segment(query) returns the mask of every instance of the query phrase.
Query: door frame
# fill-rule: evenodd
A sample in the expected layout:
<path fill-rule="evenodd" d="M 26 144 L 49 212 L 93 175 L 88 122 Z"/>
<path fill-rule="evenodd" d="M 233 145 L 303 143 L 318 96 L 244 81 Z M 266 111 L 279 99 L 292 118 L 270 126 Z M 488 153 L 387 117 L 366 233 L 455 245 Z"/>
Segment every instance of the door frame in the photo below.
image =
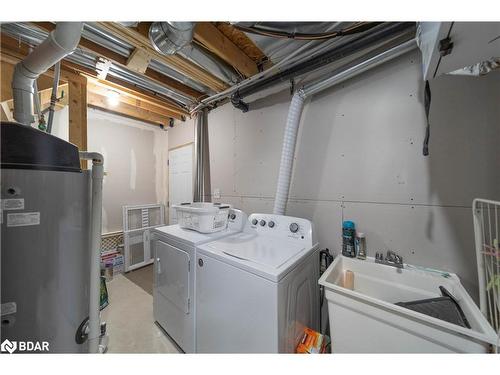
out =
<path fill-rule="evenodd" d="M 182 148 L 190 146 L 192 153 L 192 163 L 191 167 L 192 181 L 191 197 L 194 193 L 194 162 L 195 164 L 194 155 L 195 152 L 194 147 L 194 142 L 187 142 L 168 149 L 168 164 L 167 162 L 168 169 L 167 173 L 168 177 L 167 186 L 168 184 L 168 198 L 166 207 L 167 211 L 165 215 L 165 219 L 168 220 L 168 225 L 171 225 L 171 214 L 170 216 L 171 208 L 170 210 L 172 204 L 171 197 L 170 182 L 171 184 L 170 171 L 170 152 L 178 150 Z M 192 196 L 191 199 L 192 202 Z"/>

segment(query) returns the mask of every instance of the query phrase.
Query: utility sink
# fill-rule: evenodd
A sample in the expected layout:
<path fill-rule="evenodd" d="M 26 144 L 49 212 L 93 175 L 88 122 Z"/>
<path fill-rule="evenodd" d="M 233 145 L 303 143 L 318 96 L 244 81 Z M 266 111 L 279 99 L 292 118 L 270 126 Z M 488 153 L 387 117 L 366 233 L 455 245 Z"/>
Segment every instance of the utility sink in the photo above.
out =
<path fill-rule="evenodd" d="M 338 256 L 321 277 L 318 283 L 324 287 L 328 305 L 333 353 L 373 353 L 377 352 L 394 353 L 434 353 L 451 352 L 482 353 L 490 351 L 492 345 L 498 345 L 496 334 L 461 284 L 457 275 L 441 271 L 424 269 L 405 264 L 403 269 L 375 262 L 374 257 L 363 260 Z M 464 327 L 396 305 L 397 303 L 441 297 L 440 286 L 445 287 L 459 304 L 471 328 Z M 354 285 L 353 290 L 343 287 L 344 274 L 347 270 L 354 272 Z"/>

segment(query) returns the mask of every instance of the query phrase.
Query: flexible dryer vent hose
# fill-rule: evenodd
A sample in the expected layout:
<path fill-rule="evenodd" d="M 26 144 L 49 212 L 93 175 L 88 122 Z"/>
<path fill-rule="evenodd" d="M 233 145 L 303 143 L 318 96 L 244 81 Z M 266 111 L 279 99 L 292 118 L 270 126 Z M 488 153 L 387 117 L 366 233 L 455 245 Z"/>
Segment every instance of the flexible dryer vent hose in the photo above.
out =
<path fill-rule="evenodd" d="M 289 190 L 293 167 L 293 162 L 299 125 L 304 104 L 303 92 L 300 90 L 294 94 L 289 109 L 285 129 L 284 136 L 278 180 L 273 214 L 284 215 L 288 198 Z"/>

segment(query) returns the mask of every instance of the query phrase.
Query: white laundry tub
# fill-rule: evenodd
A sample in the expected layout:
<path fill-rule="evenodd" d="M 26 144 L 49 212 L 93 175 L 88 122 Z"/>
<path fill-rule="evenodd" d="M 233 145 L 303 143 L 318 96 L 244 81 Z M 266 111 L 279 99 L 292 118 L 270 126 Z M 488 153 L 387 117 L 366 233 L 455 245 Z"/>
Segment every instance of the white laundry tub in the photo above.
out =
<path fill-rule="evenodd" d="M 324 287 L 328 304 L 330 328 L 332 339 L 332 352 L 337 353 L 432 353 L 455 352 L 476 353 L 487 352 L 492 344 L 496 344 L 497 336 L 461 284 L 457 276 L 450 273 L 448 278 L 437 272 L 412 269 L 399 269 L 391 266 L 375 263 L 373 258 L 362 260 L 338 256 L 318 281 Z M 437 297 L 441 296 L 438 286 L 444 286 L 457 300 L 472 328 L 466 328 L 395 305 L 396 303 Z M 347 289 L 342 286 L 344 270 L 351 270 L 354 274 L 354 290 Z"/>

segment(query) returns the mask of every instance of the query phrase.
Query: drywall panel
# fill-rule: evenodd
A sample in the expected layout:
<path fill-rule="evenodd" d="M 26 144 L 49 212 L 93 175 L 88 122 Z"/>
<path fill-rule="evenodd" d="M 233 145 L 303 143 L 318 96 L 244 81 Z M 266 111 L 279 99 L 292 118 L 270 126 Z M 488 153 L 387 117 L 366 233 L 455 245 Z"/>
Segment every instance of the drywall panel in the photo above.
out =
<path fill-rule="evenodd" d="M 88 150 L 102 153 L 105 160 L 105 173 L 103 191 L 103 233 L 122 231 L 122 206 L 134 204 L 159 203 L 166 204 L 168 200 L 168 133 L 157 126 L 95 109 L 88 109 Z M 68 111 L 66 107 L 54 113 L 53 134 L 58 137 L 68 141 Z"/>
<path fill-rule="evenodd" d="M 287 215 L 306 218 L 312 221 L 316 240 L 322 249 L 327 248 L 333 253 L 337 254 L 341 253 L 341 245 L 342 209 L 342 203 L 333 201 L 322 201 L 312 200 L 308 201 L 302 200 L 292 200 L 288 202 L 287 211 Z"/>
<path fill-rule="evenodd" d="M 189 118 L 185 121 L 175 120 L 173 128 L 168 128 L 169 138 L 169 150 L 186 144 L 194 141 L 194 128 L 195 118 Z"/>
<path fill-rule="evenodd" d="M 88 149 L 102 153 L 105 161 L 104 167 L 105 173 L 103 188 L 103 233 L 122 230 L 122 206 L 127 205 L 157 203 L 166 203 L 168 191 L 165 171 L 167 170 L 168 133 L 156 126 L 133 120 L 94 109 L 88 109 Z"/>
<path fill-rule="evenodd" d="M 429 206 L 414 206 L 393 204 L 355 203 L 345 202 L 343 210 L 343 218 L 355 221 L 358 229 L 367 235 L 367 252 L 369 256 L 374 256 L 376 251 L 394 250 L 403 257 L 405 263 L 418 265 L 445 270 L 457 273 L 463 285 L 473 297 L 477 300 L 477 277 L 474 238 L 472 223 L 472 210 L 467 208 Z M 341 240 L 336 237 L 334 248 L 340 251 Z"/>
<path fill-rule="evenodd" d="M 273 197 L 275 192 L 275 185 L 277 181 L 284 125 L 286 120 L 286 112 L 289 104 L 285 95 L 282 101 L 268 100 L 267 106 L 259 108 L 253 107 L 254 109 L 246 113 L 233 109 L 235 125 L 234 156 L 234 171 L 235 189 L 238 194 L 262 197 Z"/>
<path fill-rule="evenodd" d="M 432 96 L 430 157 L 424 157 L 421 152 L 425 125 L 425 118 L 422 102 L 422 84 L 418 56 L 410 54 L 313 97 L 304 112 L 290 197 L 299 198 L 404 203 L 469 206 L 476 195 L 500 199 L 500 175 L 493 166 L 500 162 L 500 150 L 493 145 L 500 143 L 498 103 L 500 99 L 500 73 L 483 78 L 457 77 L 442 77 L 432 82 Z"/>
<path fill-rule="evenodd" d="M 223 110 L 221 111 L 213 111 L 210 115 L 208 128 L 209 132 L 210 166 L 211 182 L 217 182 L 217 186 L 211 185 L 213 193 L 217 188 L 221 195 L 232 195 L 237 194 L 235 183 L 235 157 L 237 153 L 235 146 L 235 125 L 234 116 L 235 112 Z"/>

